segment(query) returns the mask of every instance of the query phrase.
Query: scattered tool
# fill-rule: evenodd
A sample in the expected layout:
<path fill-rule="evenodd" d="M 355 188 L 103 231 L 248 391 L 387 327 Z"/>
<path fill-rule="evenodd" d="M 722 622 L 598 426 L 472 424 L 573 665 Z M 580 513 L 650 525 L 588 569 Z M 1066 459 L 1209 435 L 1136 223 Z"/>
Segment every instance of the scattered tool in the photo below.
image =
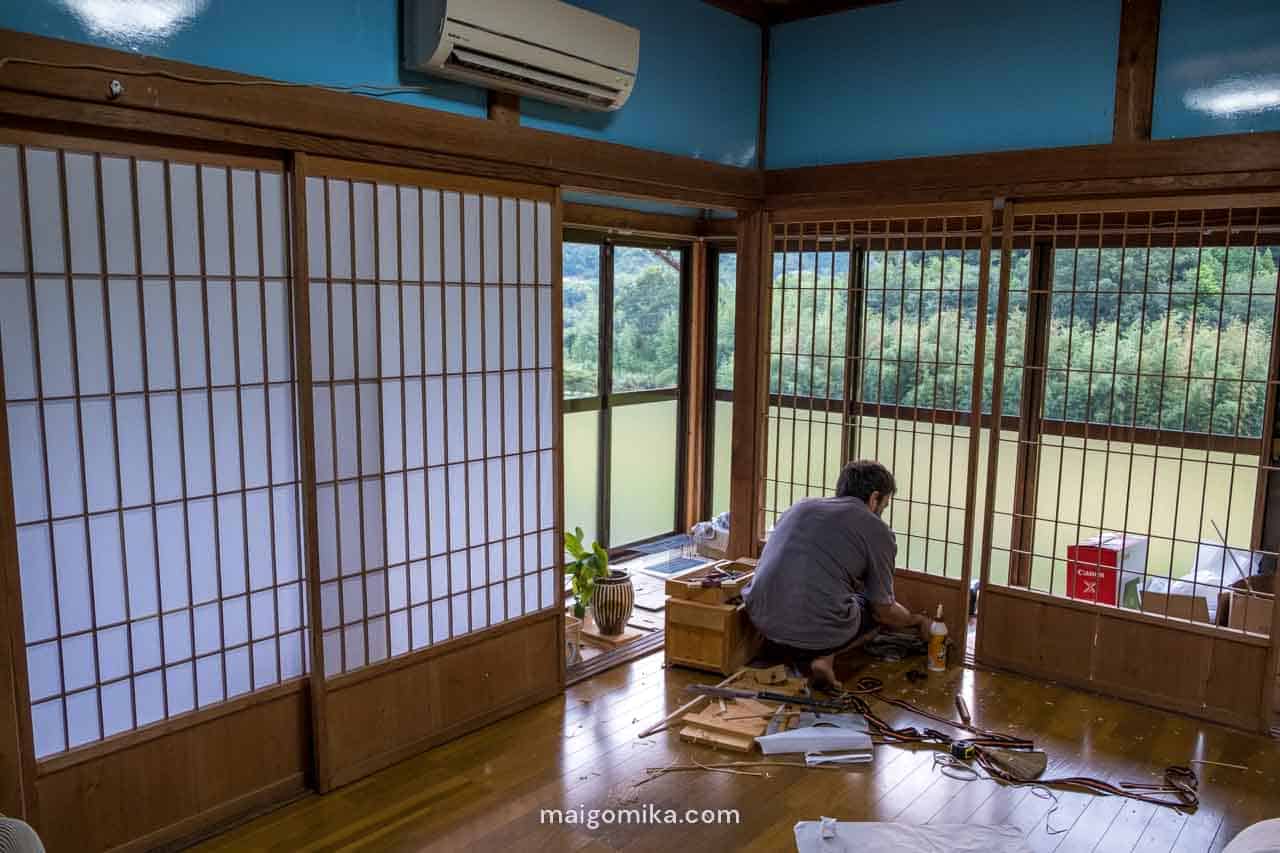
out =
<path fill-rule="evenodd" d="M 702 577 L 699 584 L 701 588 L 720 588 L 724 583 L 732 581 L 738 578 L 741 575 L 736 571 L 719 568 L 714 568 Z"/>
<path fill-rule="evenodd" d="M 957 694 L 954 701 L 958 713 L 962 721 L 967 725 L 971 725 L 971 716 L 963 697 Z"/>
<path fill-rule="evenodd" d="M 694 692 L 707 696 L 727 698 L 745 698 L 790 704 L 817 709 L 837 712 L 847 710 L 841 703 L 765 691 L 740 690 L 727 687 L 700 685 L 688 685 L 685 689 L 689 692 Z"/>
<path fill-rule="evenodd" d="M 657 723 L 639 734 L 638 737 L 647 737 L 663 730 L 673 721 L 679 718 L 700 704 L 706 699 L 707 695 L 703 694 L 680 706 Z M 745 670 L 740 670 L 722 681 L 716 686 L 722 686 L 730 684 L 740 677 Z"/>

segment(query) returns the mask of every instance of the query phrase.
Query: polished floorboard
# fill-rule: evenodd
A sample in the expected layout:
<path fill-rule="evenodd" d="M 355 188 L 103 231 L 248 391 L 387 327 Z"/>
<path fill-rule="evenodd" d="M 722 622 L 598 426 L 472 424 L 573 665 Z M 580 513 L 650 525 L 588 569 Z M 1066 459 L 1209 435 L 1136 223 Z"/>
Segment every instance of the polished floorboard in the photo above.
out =
<path fill-rule="evenodd" d="M 444 850 L 647 851 L 794 850 L 793 825 L 826 815 L 844 820 L 1011 824 L 1022 830 L 1034 851 L 1217 851 L 1247 824 L 1280 815 L 1280 741 L 1013 675 L 958 667 L 915 686 L 904 678 L 909 665 L 856 662 L 845 666 L 884 679 L 887 692 L 948 716 L 957 692 L 967 699 L 977 725 L 1030 737 L 1049 753 L 1051 775 L 1081 774 L 1117 781 L 1155 781 L 1163 767 L 1199 759 L 1243 765 L 1247 770 L 1193 763 L 1201 778 L 1201 806 L 1193 815 L 1122 798 L 1060 792 L 1053 801 L 1028 788 L 1008 788 L 989 781 L 960 781 L 938 771 L 931 751 L 878 746 L 873 764 L 841 769 L 745 768 L 758 776 L 703 770 L 670 773 L 648 780 L 647 768 L 738 760 L 745 756 L 682 742 L 673 730 L 640 740 L 637 733 L 688 699 L 686 683 L 717 681 L 712 676 L 664 666 L 658 653 L 577 684 L 552 700 L 322 797 L 309 796 L 203 843 L 199 851 L 397 851 Z M 666 811 L 737 809 L 737 822 L 671 825 L 603 824 L 597 827 L 542 823 L 541 809 L 576 809 L 651 808 Z M 896 725 L 931 725 L 909 713 L 877 703 L 881 715 Z"/>

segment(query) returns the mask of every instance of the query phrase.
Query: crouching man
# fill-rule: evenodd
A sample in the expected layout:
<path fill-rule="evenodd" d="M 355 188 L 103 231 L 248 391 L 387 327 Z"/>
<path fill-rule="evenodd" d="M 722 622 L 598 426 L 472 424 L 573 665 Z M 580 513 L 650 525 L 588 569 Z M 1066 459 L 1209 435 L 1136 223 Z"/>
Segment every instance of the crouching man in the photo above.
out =
<path fill-rule="evenodd" d="M 807 672 L 814 688 L 840 689 L 834 671 L 834 656 L 859 640 L 879 625 L 892 629 L 917 628 L 927 642 L 930 623 L 928 616 L 913 614 L 895 600 L 893 574 L 897 548 L 894 534 L 881 517 L 896 489 L 894 477 L 885 466 L 871 460 L 846 463 L 839 476 L 834 497 L 806 498 L 794 504 L 779 519 L 764 548 L 752 580 L 743 593 L 750 620 L 771 644 Z"/>

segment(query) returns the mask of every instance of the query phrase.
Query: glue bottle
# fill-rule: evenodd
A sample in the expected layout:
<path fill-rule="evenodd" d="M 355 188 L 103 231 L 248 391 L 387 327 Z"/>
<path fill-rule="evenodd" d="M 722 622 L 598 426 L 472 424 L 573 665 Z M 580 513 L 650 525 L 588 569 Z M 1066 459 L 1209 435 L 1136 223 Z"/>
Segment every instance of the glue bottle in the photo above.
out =
<path fill-rule="evenodd" d="M 936 616 L 930 627 L 930 637 L 928 647 L 928 670 L 938 672 L 945 671 L 946 667 L 948 629 L 943 620 L 943 611 L 942 604 L 938 604 Z"/>

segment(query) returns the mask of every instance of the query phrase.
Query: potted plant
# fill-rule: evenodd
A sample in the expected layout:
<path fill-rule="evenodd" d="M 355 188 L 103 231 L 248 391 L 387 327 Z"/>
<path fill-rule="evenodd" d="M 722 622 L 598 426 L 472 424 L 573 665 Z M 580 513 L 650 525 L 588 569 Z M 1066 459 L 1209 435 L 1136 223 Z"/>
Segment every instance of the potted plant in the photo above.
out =
<path fill-rule="evenodd" d="M 564 534 L 565 551 L 572 559 L 565 562 L 565 573 L 571 577 L 571 588 L 574 595 L 573 615 L 579 619 L 584 618 L 594 592 L 596 579 L 609 575 L 608 554 L 598 542 L 593 542 L 588 546 L 583 546 L 584 531 L 579 527 L 572 531 L 566 530 Z"/>

